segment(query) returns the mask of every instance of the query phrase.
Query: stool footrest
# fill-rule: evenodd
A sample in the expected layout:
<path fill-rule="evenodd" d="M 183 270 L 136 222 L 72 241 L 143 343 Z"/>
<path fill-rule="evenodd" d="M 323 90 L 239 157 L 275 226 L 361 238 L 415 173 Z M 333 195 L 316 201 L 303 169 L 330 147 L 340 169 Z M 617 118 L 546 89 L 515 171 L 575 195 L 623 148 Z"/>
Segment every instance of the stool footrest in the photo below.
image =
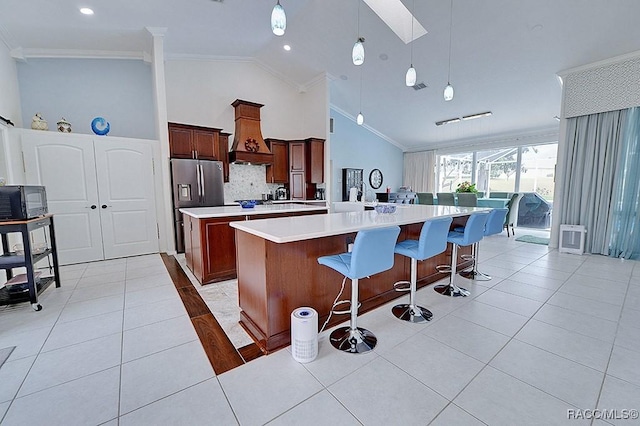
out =
<path fill-rule="evenodd" d="M 411 290 L 410 285 L 411 287 L 411 283 L 408 281 L 399 281 L 393 284 L 393 286 L 395 291 L 400 292 L 404 292 L 409 291 Z"/>
<path fill-rule="evenodd" d="M 439 273 L 451 273 L 452 270 L 450 265 L 438 265 L 437 264 L 436 269 Z"/>
<path fill-rule="evenodd" d="M 475 259 L 475 256 L 474 256 L 470 254 L 462 254 L 460 257 L 463 259 L 467 260 L 471 260 Z"/>
<path fill-rule="evenodd" d="M 349 300 L 343 300 L 335 303 L 332 308 L 332 313 L 338 315 L 350 314 L 351 312 L 351 301 Z M 335 310 L 335 308 L 339 305 L 343 305 L 345 304 L 349 304 L 349 309 L 347 310 Z M 362 303 L 358 303 L 358 308 L 360 308 L 361 304 Z"/>

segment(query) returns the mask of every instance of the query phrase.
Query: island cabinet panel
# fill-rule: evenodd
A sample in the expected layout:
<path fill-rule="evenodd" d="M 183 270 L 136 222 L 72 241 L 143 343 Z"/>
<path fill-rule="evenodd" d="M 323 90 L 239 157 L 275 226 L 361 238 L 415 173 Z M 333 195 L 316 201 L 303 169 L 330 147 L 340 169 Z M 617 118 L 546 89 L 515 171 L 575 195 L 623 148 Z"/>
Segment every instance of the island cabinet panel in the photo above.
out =
<path fill-rule="evenodd" d="M 235 229 L 228 225 L 235 221 L 256 220 L 274 218 L 280 218 L 286 216 L 298 216 L 316 214 L 324 214 L 328 210 L 309 210 L 307 211 L 286 211 L 275 213 L 230 216 L 198 219 L 186 214 L 184 215 L 185 243 L 185 254 L 186 264 L 201 284 L 207 284 L 236 278 L 237 274 L 236 265 L 236 238 Z"/>
<path fill-rule="evenodd" d="M 346 252 L 348 244 L 356 237 L 355 233 L 338 235 L 285 243 L 275 243 L 240 230 L 236 231 L 239 300 L 241 311 L 241 323 L 265 353 L 290 345 L 290 314 L 296 308 L 306 306 L 314 308 L 319 313 L 319 327 L 325 322 L 331 310 L 333 302 L 340 290 L 343 276 L 331 268 L 318 264 L 318 257 Z M 394 290 L 393 283 L 410 279 L 410 258 L 395 254 L 394 265 L 391 269 L 360 280 L 359 289 L 360 313 L 364 313 L 406 294 Z M 438 273 L 434 266 L 449 263 L 451 247 L 449 244 L 446 251 L 430 260 L 420 263 L 418 277 L 418 288 L 449 277 L 447 274 Z M 398 241 L 419 236 L 421 224 L 402 226 Z M 333 315 L 327 327 L 333 326 L 348 319 L 345 315 Z M 351 282 L 347 279 L 342 299 L 350 299 Z M 470 262 L 461 260 L 457 264 L 461 267 L 470 266 Z M 470 253 L 469 247 L 461 249 L 461 253 Z"/>

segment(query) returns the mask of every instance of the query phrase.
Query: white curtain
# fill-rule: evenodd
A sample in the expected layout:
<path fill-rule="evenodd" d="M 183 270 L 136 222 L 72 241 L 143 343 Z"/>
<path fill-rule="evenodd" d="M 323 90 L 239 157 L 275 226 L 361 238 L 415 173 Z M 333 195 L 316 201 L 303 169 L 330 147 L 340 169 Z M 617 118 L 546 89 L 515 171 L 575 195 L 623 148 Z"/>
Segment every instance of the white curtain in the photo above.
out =
<path fill-rule="evenodd" d="M 621 150 L 621 134 L 627 118 L 628 110 L 622 110 L 577 117 L 568 119 L 565 149 L 566 166 L 564 172 L 562 194 L 562 207 L 559 219 L 561 224 L 584 225 L 587 229 L 585 241 L 585 252 L 609 255 L 609 241 L 613 211 L 614 180 L 617 173 L 616 167 Z"/>
<path fill-rule="evenodd" d="M 404 153 L 404 163 L 403 184 L 412 188 L 414 192 L 435 192 L 435 166 L 436 158 L 435 151 L 425 151 L 409 153 Z"/>

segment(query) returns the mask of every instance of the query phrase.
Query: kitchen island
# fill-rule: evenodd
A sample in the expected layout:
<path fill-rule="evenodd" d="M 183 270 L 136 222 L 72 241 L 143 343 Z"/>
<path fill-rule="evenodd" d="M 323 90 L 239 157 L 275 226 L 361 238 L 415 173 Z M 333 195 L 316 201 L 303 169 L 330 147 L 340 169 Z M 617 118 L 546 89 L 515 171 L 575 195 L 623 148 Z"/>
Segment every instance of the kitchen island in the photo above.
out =
<path fill-rule="evenodd" d="M 345 252 L 359 230 L 398 225 L 402 228 L 398 241 L 409 238 L 417 239 L 424 221 L 430 218 L 448 216 L 454 219 L 452 226 L 463 225 L 472 212 L 488 209 L 445 206 L 411 205 L 398 205 L 395 214 L 379 214 L 373 211 L 337 213 L 315 216 L 293 217 L 230 223 L 236 230 L 237 273 L 241 316 L 240 322 L 264 352 L 268 353 L 290 344 L 290 314 L 296 308 L 306 306 L 314 308 L 319 313 L 319 323 L 323 324 L 341 287 L 343 276 L 334 270 L 318 264 L 317 257 Z M 394 268 L 360 281 L 359 298 L 361 305 L 360 312 L 365 312 L 381 305 L 402 294 L 394 291 L 393 284 L 398 281 L 410 279 L 410 259 L 396 254 Z M 449 244 L 446 252 L 418 263 L 418 286 L 421 287 L 446 277 L 436 271 L 436 265 L 451 263 L 451 248 Z M 347 320 L 346 316 L 334 315 L 328 326 Z M 469 262 L 459 257 L 457 262 L 460 267 L 469 266 Z M 470 253 L 470 246 L 458 251 L 459 256 Z M 350 295 L 350 283 L 348 279 L 343 295 Z"/>
<path fill-rule="evenodd" d="M 282 218 L 290 216 L 313 215 L 327 213 L 326 207 L 322 205 L 312 205 L 289 203 L 257 205 L 252 208 L 243 208 L 239 205 L 234 205 L 215 207 L 185 208 L 179 210 L 184 216 L 184 236 L 186 264 L 201 284 L 206 284 L 236 278 L 236 257 L 235 234 L 234 229 L 229 226 L 230 223 L 270 218 Z"/>

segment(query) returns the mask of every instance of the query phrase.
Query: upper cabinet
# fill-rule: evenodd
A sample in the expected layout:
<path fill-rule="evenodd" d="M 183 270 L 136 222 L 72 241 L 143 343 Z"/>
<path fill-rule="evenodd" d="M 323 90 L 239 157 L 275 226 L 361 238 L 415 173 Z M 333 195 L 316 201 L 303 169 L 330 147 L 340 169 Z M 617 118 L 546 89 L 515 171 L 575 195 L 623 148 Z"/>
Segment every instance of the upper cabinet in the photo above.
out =
<path fill-rule="evenodd" d="M 170 154 L 171 158 L 181 158 L 225 161 L 221 156 L 222 153 L 220 143 L 220 129 L 210 128 L 174 123 L 168 123 L 169 134 Z"/>
<path fill-rule="evenodd" d="M 310 138 L 305 140 L 307 147 L 306 163 L 305 168 L 307 172 L 307 183 L 316 184 L 324 182 L 324 139 Z"/>
<path fill-rule="evenodd" d="M 272 165 L 266 165 L 266 179 L 267 183 L 289 183 L 289 170 L 288 166 L 289 162 L 289 144 L 287 141 L 275 139 L 265 139 L 265 141 L 269 147 L 270 150 L 273 155 L 273 161 Z"/>
<path fill-rule="evenodd" d="M 223 161 L 223 168 L 224 182 L 229 182 L 229 143 L 228 141 L 231 134 L 227 133 L 221 132 L 219 136 L 219 157 L 220 161 Z"/>

